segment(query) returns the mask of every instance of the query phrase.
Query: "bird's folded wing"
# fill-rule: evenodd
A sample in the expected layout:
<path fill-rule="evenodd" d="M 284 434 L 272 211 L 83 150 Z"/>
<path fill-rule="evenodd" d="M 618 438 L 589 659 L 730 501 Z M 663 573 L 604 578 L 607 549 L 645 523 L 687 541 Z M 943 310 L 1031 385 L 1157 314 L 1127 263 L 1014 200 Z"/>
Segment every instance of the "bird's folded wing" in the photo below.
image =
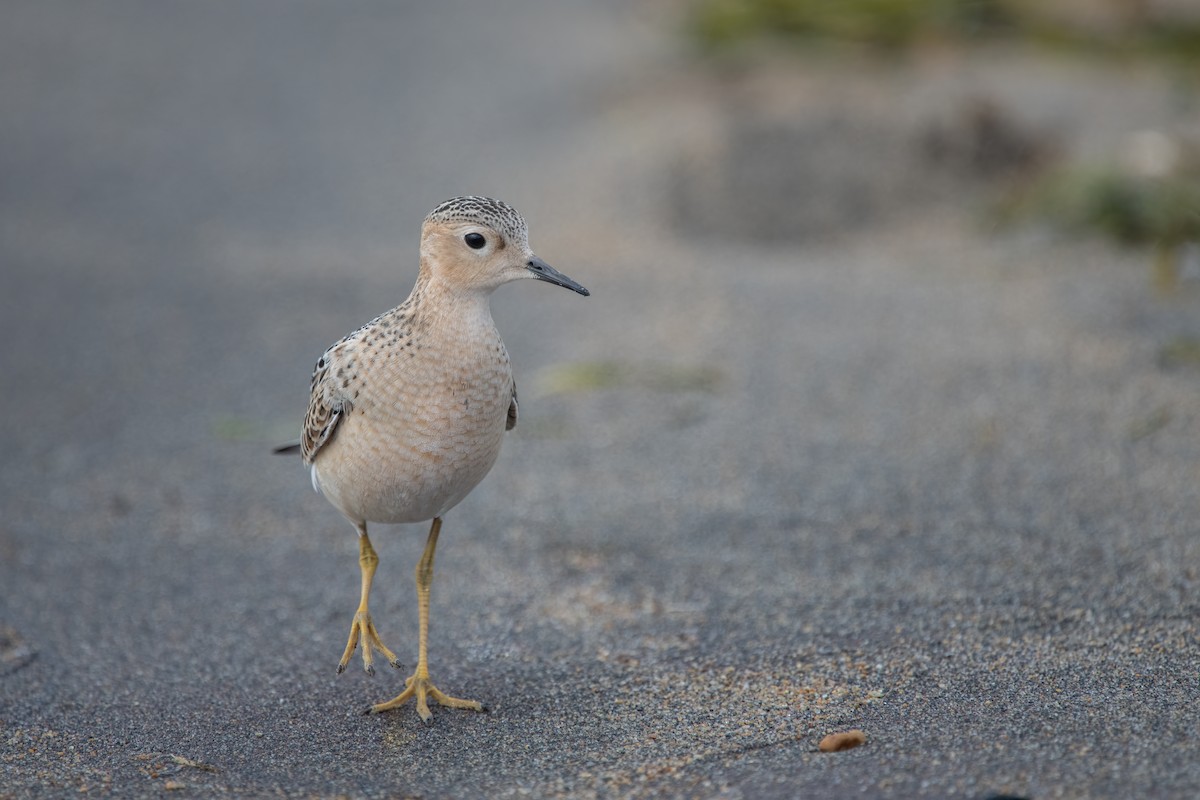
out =
<path fill-rule="evenodd" d="M 336 371 L 335 366 L 345 355 L 343 350 L 348 340 L 343 340 L 326 351 L 318 361 L 312 375 L 310 402 L 305 419 L 301 445 L 304 464 L 311 464 L 320 449 L 332 437 L 341 418 L 352 410 L 350 401 L 343 394 L 335 379 Z"/>
<path fill-rule="evenodd" d="M 510 431 L 516 426 L 518 419 L 518 397 L 514 380 L 512 384 L 510 405 L 507 412 L 506 431 Z"/>

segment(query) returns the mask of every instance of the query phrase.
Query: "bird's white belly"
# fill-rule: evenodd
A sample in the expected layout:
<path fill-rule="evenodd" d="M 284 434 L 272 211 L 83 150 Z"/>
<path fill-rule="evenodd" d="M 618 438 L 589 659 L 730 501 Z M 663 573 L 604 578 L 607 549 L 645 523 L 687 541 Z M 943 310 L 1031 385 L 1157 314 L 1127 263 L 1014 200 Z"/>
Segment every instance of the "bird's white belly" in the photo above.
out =
<path fill-rule="evenodd" d="M 355 408 L 339 424 L 334 437 L 324 447 L 313 464 L 315 482 L 334 505 L 352 520 L 385 523 L 418 522 L 440 516 L 461 501 L 486 475 L 498 457 L 505 430 L 510 391 L 507 379 L 500 392 L 495 381 L 484 381 L 473 390 L 446 394 L 440 403 L 427 401 L 421 414 L 394 405 L 381 414 L 378 407 Z"/>

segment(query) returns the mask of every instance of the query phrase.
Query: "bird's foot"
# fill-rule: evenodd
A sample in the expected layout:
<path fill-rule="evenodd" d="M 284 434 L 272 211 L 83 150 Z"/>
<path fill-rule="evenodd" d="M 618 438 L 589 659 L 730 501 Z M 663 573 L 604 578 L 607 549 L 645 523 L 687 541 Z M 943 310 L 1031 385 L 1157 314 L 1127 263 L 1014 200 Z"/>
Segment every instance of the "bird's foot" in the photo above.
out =
<path fill-rule="evenodd" d="M 364 609 L 360 609 L 354 616 L 347 644 L 337 669 L 338 675 L 344 671 L 361 637 L 362 641 L 362 658 L 365 671 L 370 675 L 374 675 L 373 651 L 378 650 L 387 660 L 393 668 L 400 668 L 402 664 L 392 651 L 383 644 L 379 636 L 369 613 Z"/>
<path fill-rule="evenodd" d="M 376 714 L 399 707 L 412 698 L 416 697 L 416 709 L 423 722 L 429 723 L 432 715 L 428 705 L 428 698 L 443 706 L 482 712 L 486 710 L 482 704 L 476 701 L 457 698 L 448 696 L 435 687 L 429 679 L 427 671 L 419 669 L 413 675 L 406 679 L 406 689 L 393 699 L 383 703 L 376 704 L 368 708 L 365 713 Z"/>

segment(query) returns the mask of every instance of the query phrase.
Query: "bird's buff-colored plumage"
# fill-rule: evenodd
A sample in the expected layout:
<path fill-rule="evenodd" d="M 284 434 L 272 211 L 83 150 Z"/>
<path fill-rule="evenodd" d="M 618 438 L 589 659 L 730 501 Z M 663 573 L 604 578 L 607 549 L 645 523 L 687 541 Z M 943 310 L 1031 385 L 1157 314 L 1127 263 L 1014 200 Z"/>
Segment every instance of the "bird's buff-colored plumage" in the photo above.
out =
<path fill-rule="evenodd" d="M 517 394 L 508 356 L 491 316 L 489 300 L 494 288 L 516 279 L 536 278 L 588 295 L 588 290 L 550 267 L 530 251 L 525 220 L 509 205 L 484 197 L 458 197 L 441 204 L 426 217 L 422 230 L 419 275 L 409 298 L 331 346 L 316 363 L 300 446 L 281 448 L 281 452 L 299 449 L 315 485 L 357 528 L 360 536 L 361 600 L 338 671 L 342 672 L 361 637 L 364 668 L 373 674 L 373 650 L 378 650 L 396 667 L 400 662 L 381 642 L 367 609 L 370 587 L 378 559 L 367 535 L 367 523 L 433 522 L 424 555 L 417 568 L 420 627 L 418 665 L 401 695 L 368 711 L 386 711 L 416 697 L 419 715 L 428 722 L 427 696 L 444 705 L 481 710 L 481 704 L 445 696 L 429 682 L 426 661 L 428 592 L 441 517 L 458 503 L 482 480 L 497 459 L 504 434 L 518 422 Z"/>

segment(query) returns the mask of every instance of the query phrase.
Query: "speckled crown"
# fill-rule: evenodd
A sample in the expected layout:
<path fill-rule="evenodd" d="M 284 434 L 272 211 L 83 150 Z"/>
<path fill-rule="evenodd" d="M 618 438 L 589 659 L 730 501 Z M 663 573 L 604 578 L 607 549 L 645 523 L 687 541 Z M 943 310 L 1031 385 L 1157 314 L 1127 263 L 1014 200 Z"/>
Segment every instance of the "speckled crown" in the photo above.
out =
<path fill-rule="evenodd" d="M 475 222 L 490 227 L 499 232 L 507 239 L 521 242 L 527 238 L 527 227 L 523 217 L 513 208 L 504 202 L 481 196 L 462 196 L 445 201 L 432 210 L 426 217 L 425 222 L 455 222 L 460 221 Z"/>

